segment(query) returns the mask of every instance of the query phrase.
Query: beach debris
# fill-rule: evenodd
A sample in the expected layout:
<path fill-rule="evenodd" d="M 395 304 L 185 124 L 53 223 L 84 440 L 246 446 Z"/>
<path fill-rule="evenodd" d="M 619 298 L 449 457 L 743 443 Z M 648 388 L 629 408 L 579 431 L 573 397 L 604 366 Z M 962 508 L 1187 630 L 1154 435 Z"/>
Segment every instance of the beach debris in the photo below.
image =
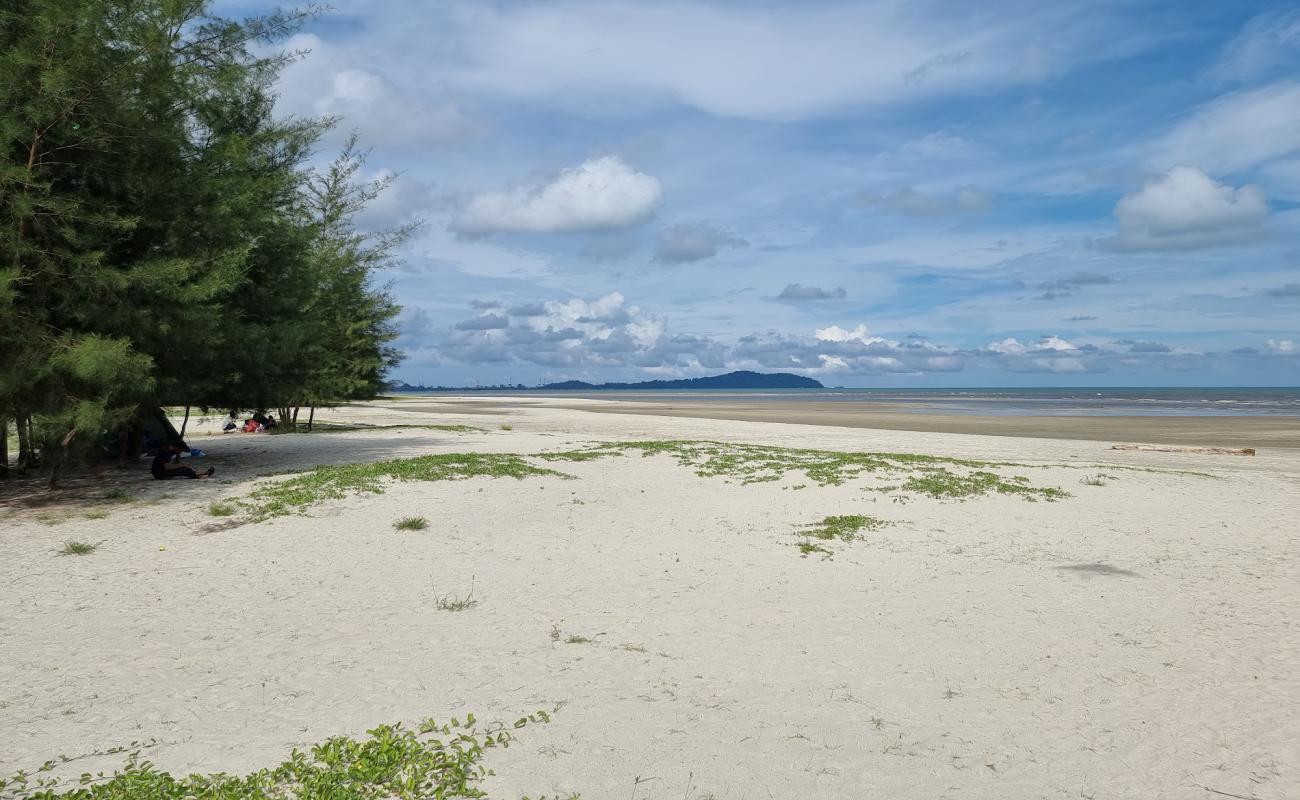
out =
<path fill-rule="evenodd" d="M 1254 456 L 1256 452 L 1255 448 L 1237 448 L 1215 447 L 1185 446 L 1146 444 L 1126 443 L 1111 445 L 1111 450 L 1129 450 L 1155 452 L 1193 453 L 1250 456 Z"/>

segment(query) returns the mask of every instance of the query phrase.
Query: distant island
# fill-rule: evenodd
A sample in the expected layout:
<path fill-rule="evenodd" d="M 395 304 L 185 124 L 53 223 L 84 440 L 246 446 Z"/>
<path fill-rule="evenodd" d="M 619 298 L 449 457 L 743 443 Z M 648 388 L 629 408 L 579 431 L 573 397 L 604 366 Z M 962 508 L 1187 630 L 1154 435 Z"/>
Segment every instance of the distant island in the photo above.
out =
<path fill-rule="evenodd" d="M 734 371 L 721 375 L 689 379 L 657 380 L 628 383 L 619 382 L 596 384 L 574 380 L 529 387 L 522 384 L 467 387 L 453 387 L 413 385 L 400 381 L 391 382 L 388 389 L 393 392 L 461 392 L 484 391 L 552 391 L 579 390 L 583 391 L 689 389 L 820 389 L 825 387 L 818 380 L 789 373 L 761 373 L 750 371 Z"/>

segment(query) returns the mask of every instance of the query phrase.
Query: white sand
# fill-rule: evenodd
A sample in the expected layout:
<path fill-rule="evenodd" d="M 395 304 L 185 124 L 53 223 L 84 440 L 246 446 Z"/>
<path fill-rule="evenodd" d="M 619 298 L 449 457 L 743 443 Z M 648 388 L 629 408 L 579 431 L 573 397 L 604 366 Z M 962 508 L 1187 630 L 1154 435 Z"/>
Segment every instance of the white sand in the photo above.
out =
<path fill-rule="evenodd" d="M 1151 798 L 1218 797 L 1205 789 L 1270 800 L 1300 796 L 1300 570 L 1300 451 L 1263 452 L 1255 458 L 1110 452 L 1101 443 L 594 414 L 522 403 L 503 416 L 404 412 L 405 401 L 384 409 L 339 409 L 326 418 L 463 423 L 491 428 L 489 435 L 390 430 L 322 435 L 195 437 L 228 482 L 151 482 L 143 465 L 133 492 L 159 501 L 110 507 L 108 519 L 42 524 L 31 509 L 0 516 L 0 772 L 154 736 L 148 758 L 169 771 L 242 771 L 278 763 L 291 747 L 389 722 L 465 714 L 509 721 L 533 709 L 562 706 L 550 725 L 525 730 L 518 745 L 490 755 L 492 797 L 579 791 L 584 798 Z M 554 466 L 577 477 L 397 484 L 384 494 L 328 503 L 305 515 L 214 531 L 207 504 L 246 493 L 258 472 L 435 452 L 532 452 L 618 438 L 701 438 L 834 449 L 889 450 L 1040 463 L 1096 462 L 1211 472 L 1217 479 L 1128 470 L 1101 488 L 1079 484 L 1093 469 L 1012 470 L 1074 495 L 1054 504 L 997 496 L 956 503 L 918 498 L 900 504 L 855 482 L 822 488 L 799 476 L 753 486 L 698 476 L 669 459 L 630 457 Z M 836 549 L 834 559 L 799 558 L 793 526 L 852 512 L 884 517 L 894 524 Z M 480 604 L 459 614 L 435 610 L 437 596 L 469 592 Z M 67 538 L 103 543 L 88 557 L 54 555 Z M 413 513 L 431 519 L 427 532 L 394 532 L 390 522 Z"/>

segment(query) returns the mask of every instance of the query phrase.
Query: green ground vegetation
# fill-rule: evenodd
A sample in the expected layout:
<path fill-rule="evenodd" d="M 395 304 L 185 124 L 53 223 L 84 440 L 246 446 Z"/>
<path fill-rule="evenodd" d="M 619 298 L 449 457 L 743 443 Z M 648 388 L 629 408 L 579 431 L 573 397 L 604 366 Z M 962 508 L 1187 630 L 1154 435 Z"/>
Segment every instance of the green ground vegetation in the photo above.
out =
<path fill-rule="evenodd" d="M 998 468 L 1026 468 L 1022 464 L 941 457 L 920 454 L 885 452 L 847 452 L 693 440 L 667 440 L 606 443 L 580 450 L 542 454 L 538 457 L 547 461 L 587 461 L 639 452 L 644 456 L 665 455 L 692 469 L 701 477 L 723 477 L 747 484 L 781 480 L 791 473 L 799 473 L 821 486 L 842 485 L 848 481 L 870 475 L 904 479 L 896 488 L 936 498 L 964 499 L 992 493 L 1015 495 L 1031 500 L 1057 500 L 1069 495 L 1058 488 L 1032 486 L 1024 476 L 1005 477 L 990 470 Z"/>
<path fill-rule="evenodd" d="M 477 477 L 510 478 L 518 479 L 547 476 L 567 478 L 563 473 L 529 463 L 524 457 L 513 454 L 449 453 L 367 463 L 321 466 L 281 481 L 265 484 L 256 489 L 244 504 L 256 520 L 302 512 L 320 502 L 362 493 L 382 494 L 388 481 L 425 481 L 458 480 Z"/>
<path fill-rule="evenodd" d="M 550 721 L 549 712 L 539 711 L 517 720 L 511 727 L 500 723 L 480 728 L 473 716 L 441 724 L 430 719 L 412 729 L 399 724 L 375 727 L 362 738 L 334 737 L 303 751 L 295 749 L 283 763 L 242 776 L 221 773 L 174 776 L 141 759 L 139 750 L 130 753 L 124 767 L 112 773 L 82 773 L 79 778 L 64 780 L 54 777 L 59 767 L 73 759 L 65 756 L 48 762 L 30 773 L 20 772 L 0 781 L 0 800 L 195 800 L 314 800 L 333 797 L 339 800 L 448 800 L 486 797 L 480 783 L 491 773 L 484 762 L 488 750 L 509 747 L 521 727 Z"/>

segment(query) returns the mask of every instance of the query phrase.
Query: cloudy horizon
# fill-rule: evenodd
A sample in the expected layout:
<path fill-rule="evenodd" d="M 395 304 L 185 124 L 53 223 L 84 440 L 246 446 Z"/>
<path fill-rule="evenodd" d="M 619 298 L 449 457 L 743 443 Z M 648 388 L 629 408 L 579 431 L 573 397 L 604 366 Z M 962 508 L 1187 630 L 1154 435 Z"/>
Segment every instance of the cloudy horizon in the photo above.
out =
<path fill-rule="evenodd" d="M 374 229 L 424 220 L 388 277 L 403 311 L 399 344 L 408 356 L 392 377 L 430 385 L 642 380 L 707 375 L 736 369 L 793 372 L 842 386 L 1296 385 L 1300 380 L 1300 9 L 1283 2 L 1062 4 L 919 2 L 467 2 L 365 4 L 343 0 L 287 43 L 307 53 L 282 75 L 279 113 L 342 118 L 321 146 L 324 161 L 354 129 L 369 149 L 369 175 L 398 177 L 362 218 Z M 232 16 L 266 12 L 270 5 L 219 3 Z"/>

